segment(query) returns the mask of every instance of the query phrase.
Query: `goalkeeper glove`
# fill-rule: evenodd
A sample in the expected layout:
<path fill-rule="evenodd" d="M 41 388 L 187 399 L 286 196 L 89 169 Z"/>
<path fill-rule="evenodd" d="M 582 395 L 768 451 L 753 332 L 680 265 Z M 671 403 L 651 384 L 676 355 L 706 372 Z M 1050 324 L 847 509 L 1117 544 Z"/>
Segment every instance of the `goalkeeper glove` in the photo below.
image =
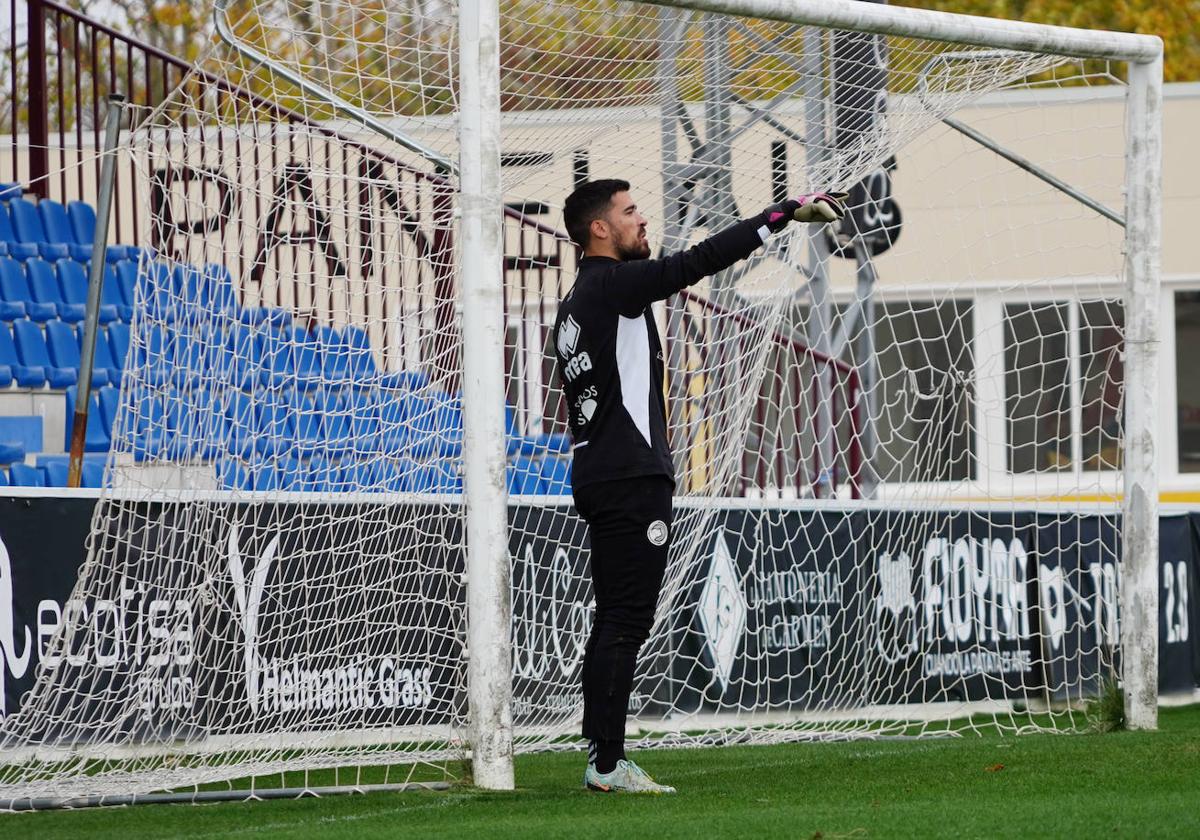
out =
<path fill-rule="evenodd" d="M 762 212 L 765 224 L 771 233 L 779 233 L 792 220 L 808 223 L 826 223 L 840 220 L 845 214 L 844 201 L 847 193 L 834 193 L 818 192 L 793 198 L 771 205 Z"/>

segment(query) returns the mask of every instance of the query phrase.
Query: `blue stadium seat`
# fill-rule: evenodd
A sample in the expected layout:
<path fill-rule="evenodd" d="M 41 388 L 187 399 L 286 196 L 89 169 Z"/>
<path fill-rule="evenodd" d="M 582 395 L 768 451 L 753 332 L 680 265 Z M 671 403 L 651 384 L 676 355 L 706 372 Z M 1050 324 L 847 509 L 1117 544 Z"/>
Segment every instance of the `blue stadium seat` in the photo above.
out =
<path fill-rule="evenodd" d="M 132 429 L 134 457 L 137 462 L 157 459 L 162 455 L 168 444 L 170 436 L 166 420 L 166 407 L 164 394 L 160 391 L 141 388 L 136 391 L 132 407 L 134 414 L 132 422 L 128 428 Z"/>
<path fill-rule="evenodd" d="M 184 280 L 184 297 L 190 303 L 196 305 L 208 318 L 217 315 L 232 319 L 237 313 L 237 305 L 231 277 L 227 269 L 222 265 L 210 264 L 201 269 L 189 269 L 183 272 Z"/>
<path fill-rule="evenodd" d="M 4 470 L 0 470 L 0 487 L 4 487 L 9 486 L 10 482 L 9 476 L 8 472 Z"/>
<path fill-rule="evenodd" d="M 407 425 L 408 415 L 407 394 L 381 389 L 377 397 L 379 424 L 378 437 L 374 444 L 374 452 L 396 454 L 408 449 L 411 442 L 411 435 Z"/>
<path fill-rule="evenodd" d="M 247 460 L 253 455 L 257 422 L 257 411 L 251 395 L 239 390 L 222 391 L 220 404 L 213 409 L 222 411 L 225 419 L 224 429 L 227 452 Z"/>
<path fill-rule="evenodd" d="M 44 260 L 37 258 L 25 261 L 26 271 L 34 302 L 53 305 L 60 319 L 72 323 L 76 323 L 83 320 L 85 315 L 85 304 L 69 304 L 64 300 L 54 267 Z"/>
<path fill-rule="evenodd" d="M 341 332 L 331 326 L 324 325 L 317 328 L 317 341 L 320 348 L 321 368 L 323 379 L 327 386 L 338 386 L 351 381 L 350 363 L 352 351 L 347 339 Z"/>
<path fill-rule="evenodd" d="M 300 489 L 306 492 L 336 492 L 335 488 L 339 488 L 342 484 L 341 468 L 336 462 L 324 455 L 315 455 L 306 464 L 301 477 Z"/>
<path fill-rule="evenodd" d="M 9 208 L 13 228 L 19 241 L 34 244 L 42 257 L 49 260 L 55 260 L 69 257 L 70 253 L 66 244 L 51 241 L 43 225 L 41 216 L 33 202 L 23 198 L 15 198 L 9 201 Z"/>
<path fill-rule="evenodd" d="M 171 381 L 173 370 L 173 360 L 174 346 L 171 335 L 166 328 L 157 324 L 151 323 L 144 327 L 142 342 L 136 345 L 131 365 L 137 376 L 143 383 L 155 387 L 165 386 Z"/>
<path fill-rule="evenodd" d="M 37 256 L 39 252 L 36 243 L 26 243 L 19 240 L 14 230 L 9 212 L 5 205 L 0 204 L 0 242 L 4 243 L 6 254 L 11 257 L 23 261 Z"/>
<path fill-rule="evenodd" d="M 87 488 L 99 488 L 103 486 L 104 482 L 105 463 L 98 461 L 85 459 L 82 465 L 81 476 L 81 486 Z"/>
<path fill-rule="evenodd" d="M 225 458 L 217 461 L 215 467 L 218 483 L 221 489 L 228 490 L 247 490 L 252 489 L 252 479 L 246 467 L 241 461 L 231 458 Z"/>
<path fill-rule="evenodd" d="M 60 389 L 73 385 L 77 376 L 77 370 L 55 366 L 50 359 L 45 339 L 38 325 L 30 321 L 15 321 L 12 326 L 17 353 L 22 366 L 33 368 L 42 368 L 45 380 L 51 388 Z"/>
<path fill-rule="evenodd" d="M 454 494 L 463 492 L 463 482 L 459 462 L 455 460 L 441 459 L 430 464 L 429 468 L 433 474 L 433 483 L 432 492 Z"/>
<path fill-rule="evenodd" d="M 27 316 L 27 303 L 31 301 L 32 296 L 20 264 L 9 257 L 3 255 L 0 259 L 0 321 L 12 321 Z"/>
<path fill-rule="evenodd" d="M 382 433 L 381 408 L 378 392 L 374 390 L 351 392 L 348 398 L 350 417 L 350 427 L 354 451 L 361 455 L 388 454 L 396 455 L 400 452 L 406 439 L 402 427 L 394 422 L 389 422 L 389 435 L 385 438 Z M 400 411 L 403 412 L 403 402 L 396 402 Z"/>
<path fill-rule="evenodd" d="M 516 458 L 507 468 L 507 483 L 509 495 L 532 495 L 544 493 L 544 485 L 541 473 L 541 465 L 538 460 L 529 458 Z"/>
<path fill-rule="evenodd" d="M 324 433 L 326 450 L 331 453 L 340 455 L 355 449 L 351 419 L 352 406 L 348 408 L 334 391 L 324 390 L 316 394 L 315 401 L 316 407 L 322 416 L 322 426 Z"/>
<path fill-rule="evenodd" d="M 67 256 L 80 262 L 86 262 L 91 259 L 92 246 L 90 238 L 86 243 L 82 243 L 77 239 L 65 208 L 58 201 L 43 199 L 37 203 L 37 208 L 47 240 L 52 243 L 64 244 L 67 249 Z"/>
<path fill-rule="evenodd" d="M 89 397 L 88 415 L 85 439 L 85 452 L 107 452 L 111 444 L 111 439 L 106 431 L 97 392 L 93 391 Z M 72 385 L 66 389 L 66 419 L 64 435 L 64 449 L 69 450 L 71 443 L 74 413 L 77 397 L 77 387 Z"/>
<path fill-rule="evenodd" d="M 96 224 L 95 212 L 91 205 L 78 201 L 70 201 L 66 208 L 69 219 L 74 240 L 87 248 L 87 260 L 90 258 Z M 142 250 L 133 246 L 119 245 L 107 245 L 105 262 L 114 262 L 124 259 L 137 259 L 138 253 Z"/>
<path fill-rule="evenodd" d="M 128 323 L 132 323 L 133 306 L 125 302 L 118 278 L 115 266 L 111 264 L 105 264 L 102 271 L 101 299 L 100 300 L 102 307 L 112 307 L 118 317 L 111 320 L 118 320 Z"/>
<path fill-rule="evenodd" d="M 176 304 L 178 295 L 173 283 L 171 266 L 159 261 L 153 261 L 145 264 L 145 272 L 135 269 L 135 298 L 139 300 L 144 312 L 149 318 L 170 324 L 174 322 L 178 314 Z M 118 262 L 118 273 L 120 274 L 122 264 Z"/>
<path fill-rule="evenodd" d="M 123 372 L 122 366 L 118 364 L 113 356 L 107 330 L 106 328 L 99 328 L 96 335 L 93 365 L 93 370 L 105 370 L 109 384 L 116 386 L 120 386 Z M 76 342 L 82 357 L 82 352 L 85 326 L 81 324 L 75 327 Z"/>
<path fill-rule="evenodd" d="M 322 347 L 317 336 L 302 328 L 294 327 L 290 334 L 291 351 L 294 361 L 296 383 L 298 387 L 307 390 L 315 390 L 323 386 L 323 376 L 321 355 Z"/>
<path fill-rule="evenodd" d="M 63 301 L 69 306 L 82 306 L 86 315 L 86 307 L 88 295 L 88 278 L 85 272 L 84 266 L 72 259 L 61 259 L 55 263 Z M 101 324 L 106 324 L 118 320 L 119 315 L 116 306 L 101 304 L 98 310 L 98 317 Z"/>
<path fill-rule="evenodd" d="M 111 439 L 119 406 L 119 389 L 115 387 L 104 387 L 97 392 L 98 401 L 103 428 Z"/>
<path fill-rule="evenodd" d="M 116 370 L 123 372 L 128 362 L 129 350 L 131 339 L 130 326 L 126 323 L 114 322 L 105 329 L 112 360 Z"/>
<path fill-rule="evenodd" d="M 261 384 L 265 387 L 277 389 L 296 385 L 295 348 L 286 331 L 279 327 L 266 323 L 261 330 L 258 341 L 258 355 L 261 360 Z"/>
<path fill-rule="evenodd" d="M 384 483 L 384 476 L 378 461 L 357 459 L 343 464 L 343 478 L 347 492 L 372 493 L 383 492 L 385 488 Z"/>
<path fill-rule="evenodd" d="M 8 380 L 2 387 L 6 387 L 14 381 L 21 388 L 40 388 L 46 384 L 46 369 L 39 365 L 32 366 L 26 365 L 19 354 L 8 325 L 0 323 L 0 370 L 4 370 Z M 2 382 L 4 376 L 0 376 Z"/>
<path fill-rule="evenodd" d="M 295 428 L 292 414 L 289 406 L 275 395 L 265 395 L 258 406 L 254 434 L 254 450 L 262 457 L 272 459 L 285 454 L 293 448 L 296 438 Z"/>
<path fill-rule="evenodd" d="M 22 463 L 13 463 L 10 467 L 10 481 L 12 486 L 37 487 L 46 487 L 46 474 L 39 468 Z"/>
<path fill-rule="evenodd" d="M 201 388 L 180 389 L 172 387 L 165 396 L 165 418 L 168 435 L 164 453 L 168 459 L 175 461 L 211 460 L 220 454 L 218 445 L 227 437 L 220 412 L 214 410 L 211 393 Z"/>
<path fill-rule="evenodd" d="M 262 492 L 280 490 L 283 479 L 279 466 L 273 459 L 260 459 L 253 462 L 250 467 L 252 486 L 253 490 Z"/>
<path fill-rule="evenodd" d="M 7 465 L 14 462 L 23 461 L 27 450 L 21 441 L 11 440 L 0 438 L 0 465 Z"/>
<path fill-rule="evenodd" d="M 179 388 L 193 388 L 212 375 L 210 364 L 211 357 L 208 351 L 208 343 L 203 332 L 189 332 L 177 329 L 171 337 L 171 378 L 174 385 Z"/>
<path fill-rule="evenodd" d="M 58 317 L 57 306 L 52 303 L 38 303 L 35 299 L 24 269 L 20 263 L 10 257 L 0 257 L 0 299 L 9 305 L 9 311 L 15 311 L 18 304 L 23 315 L 35 321 L 42 322 Z M 2 320 L 15 320 L 5 316 Z"/>
<path fill-rule="evenodd" d="M 282 396 L 294 416 L 295 438 L 295 447 L 298 454 L 307 457 L 323 453 L 326 449 L 321 410 L 315 403 L 313 397 L 293 389 L 288 389 Z"/>
<path fill-rule="evenodd" d="M 55 320 L 46 323 L 45 340 L 51 362 L 54 366 L 71 372 L 72 384 L 77 383 L 80 375 L 81 355 L 75 331 L 71 326 L 61 321 Z M 109 370 L 95 365 L 92 372 L 92 388 L 99 388 L 109 383 Z"/>
<path fill-rule="evenodd" d="M 348 350 L 348 369 L 347 374 L 356 387 L 374 387 L 381 376 L 372 350 L 367 332 L 361 328 L 353 326 L 347 326 L 343 334 L 345 343 Z"/>
<path fill-rule="evenodd" d="M 46 487 L 64 488 L 68 486 L 69 464 L 64 461 L 55 460 L 40 467 L 44 472 L 46 476 Z"/>
<path fill-rule="evenodd" d="M 560 457 L 546 456 L 541 460 L 541 474 L 543 481 L 545 493 L 551 495 L 571 495 L 571 473 L 572 459 Z"/>
<path fill-rule="evenodd" d="M 410 449 L 414 457 L 421 459 L 429 457 L 454 458 L 461 453 L 463 429 L 461 397 L 438 391 L 426 391 L 408 394 L 406 409 L 407 419 L 411 437 Z"/>
<path fill-rule="evenodd" d="M 381 386 L 389 389 L 414 392 L 426 389 L 431 385 L 429 375 L 421 371 L 401 371 L 382 375 Z"/>
<path fill-rule="evenodd" d="M 252 327 L 239 323 L 235 323 L 218 332 L 214 350 L 214 375 L 217 380 L 247 392 L 254 390 L 265 375 L 261 355 L 262 342 Z"/>
<path fill-rule="evenodd" d="M 39 416 L 24 415 L 0 417 L 0 440 L 19 444 L 25 452 L 37 452 L 43 449 L 43 418 Z"/>
<path fill-rule="evenodd" d="M 407 459 L 385 460 L 379 462 L 378 471 L 380 487 L 383 492 L 408 492 L 410 488 L 409 479 L 414 467 L 413 463 Z"/>
<path fill-rule="evenodd" d="M 138 263 L 128 260 L 121 260 L 112 266 L 115 272 L 116 278 L 115 286 L 119 293 L 122 301 L 132 312 L 136 299 Z"/>
<path fill-rule="evenodd" d="M 24 191 L 21 183 L 11 182 L 0 183 L 0 201 L 7 201 L 22 196 Z"/>

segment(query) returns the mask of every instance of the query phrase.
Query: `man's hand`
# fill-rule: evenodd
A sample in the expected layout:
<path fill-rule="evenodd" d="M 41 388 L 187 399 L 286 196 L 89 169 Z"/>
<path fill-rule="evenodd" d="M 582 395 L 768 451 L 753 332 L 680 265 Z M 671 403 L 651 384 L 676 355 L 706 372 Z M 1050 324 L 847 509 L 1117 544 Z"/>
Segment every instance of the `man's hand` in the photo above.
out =
<path fill-rule="evenodd" d="M 777 233 L 785 228 L 791 220 L 807 223 L 826 223 L 840 220 L 845 214 L 844 202 L 848 194 L 820 192 L 798 196 L 772 205 L 763 211 L 764 222 L 771 233 Z"/>

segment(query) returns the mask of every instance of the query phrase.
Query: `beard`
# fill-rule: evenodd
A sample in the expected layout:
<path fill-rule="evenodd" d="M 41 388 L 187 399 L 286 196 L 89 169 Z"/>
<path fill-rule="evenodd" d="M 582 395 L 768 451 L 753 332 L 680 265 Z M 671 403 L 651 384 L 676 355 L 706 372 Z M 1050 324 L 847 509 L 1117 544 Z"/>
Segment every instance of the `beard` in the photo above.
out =
<path fill-rule="evenodd" d="M 616 248 L 618 256 L 621 261 L 628 261 L 645 259 L 649 258 L 651 252 L 648 242 L 638 238 L 634 238 L 631 242 L 618 242 Z"/>

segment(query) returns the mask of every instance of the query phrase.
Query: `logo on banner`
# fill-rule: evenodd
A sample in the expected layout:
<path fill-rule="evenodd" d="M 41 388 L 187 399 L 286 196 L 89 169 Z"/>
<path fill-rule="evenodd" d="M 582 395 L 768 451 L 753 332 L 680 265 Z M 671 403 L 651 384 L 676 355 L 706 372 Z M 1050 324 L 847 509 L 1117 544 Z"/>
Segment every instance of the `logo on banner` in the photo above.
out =
<path fill-rule="evenodd" d="M 11 674 L 14 679 L 21 679 L 25 674 L 30 662 L 33 646 L 29 628 L 21 624 L 18 631 L 13 594 L 13 576 L 10 558 L 6 545 L 0 539 L 0 718 L 7 714 L 4 684 L 6 675 Z M 24 638 L 23 642 L 18 646 L 17 637 L 18 632 L 23 632 Z"/>
<path fill-rule="evenodd" d="M 733 667 L 745 629 L 748 609 L 735 565 L 723 535 L 718 535 L 715 541 L 707 578 L 701 595 L 698 609 L 705 638 L 714 662 L 714 672 L 723 690 L 728 688 Z"/>
<path fill-rule="evenodd" d="M 403 666 L 390 656 L 364 653 L 348 660 L 318 667 L 301 656 L 267 658 L 261 654 L 262 622 L 262 604 L 271 571 L 280 550 L 280 537 L 275 535 L 254 562 L 248 580 L 245 573 L 238 528 L 233 525 L 228 536 L 228 564 L 242 635 L 242 657 L 247 698 L 253 712 L 273 713 L 312 709 L 337 710 L 388 707 L 427 708 L 433 703 L 432 668 L 423 664 Z M 328 630 L 328 626 L 315 626 L 314 633 Z M 306 652 L 319 645 L 305 644 Z M 320 588 L 305 591 L 320 593 Z"/>
<path fill-rule="evenodd" d="M 877 556 L 877 568 L 878 592 L 875 603 L 876 649 L 887 664 L 895 664 L 916 652 L 918 641 L 917 610 L 912 588 L 913 568 L 911 559 L 906 552 L 900 551 L 894 560 L 889 552 Z"/>
<path fill-rule="evenodd" d="M 235 601 L 240 614 L 240 625 L 243 636 L 243 662 L 248 700 L 252 709 L 257 712 L 259 705 L 259 679 L 261 667 L 257 644 L 258 638 L 258 623 L 261 603 L 267 577 L 279 545 L 279 535 L 274 536 L 262 554 L 255 561 L 249 585 L 245 579 L 243 562 L 238 541 L 238 530 L 236 525 L 230 529 L 228 544 L 228 565 L 234 588 Z"/>

